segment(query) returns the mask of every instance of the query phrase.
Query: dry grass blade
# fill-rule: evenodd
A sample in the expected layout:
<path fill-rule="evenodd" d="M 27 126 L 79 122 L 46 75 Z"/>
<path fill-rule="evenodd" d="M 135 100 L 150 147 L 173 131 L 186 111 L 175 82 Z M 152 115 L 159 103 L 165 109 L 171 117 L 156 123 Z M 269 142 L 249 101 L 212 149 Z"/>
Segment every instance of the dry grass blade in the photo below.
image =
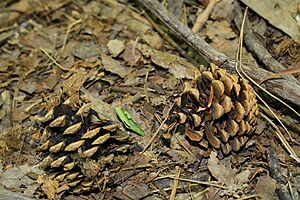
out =
<path fill-rule="evenodd" d="M 228 187 L 221 185 L 219 185 L 215 183 L 211 182 L 207 182 L 190 179 L 184 178 L 178 178 L 179 181 L 181 181 L 193 183 L 200 185 L 204 185 L 211 186 L 227 190 L 228 189 L 229 189 Z M 174 178 L 174 175 L 169 175 L 165 176 L 162 176 L 154 179 L 154 181 L 157 180 L 168 178 Z"/>
<path fill-rule="evenodd" d="M 159 132 L 162 128 L 165 122 L 168 120 L 169 116 L 169 114 L 162 122 L 161 124 L 150 140 L 149 142 L 145 147 L 141 153 L 144 153 L 149 147 L 153 142 L 159 133 Z M 175 101 L 172 106 L 170 108 L 168 112 L 169 113 L 171 111 L 175 104 Z"/>
<path fill-rule="evenodd" d="M 63 45 L 61 49 L 61 52 L 63 52 L 65 48 L 65 46 L 67 42 L 68 36 L 73 26 L 74 26 L 82 22 L 82 20 L 80 19 L 78 20 L 77 20 L 73 22 L 69 25 L 66 33 L 64 38 Z"/>
<path fill-rule="evenodd" d="M 243 38 L 244 24 L 248 8 L 247 6 L 245 10 L 239 38 L 239 43 L 237 51 L 236 59 L 237 61 L 235 67 L 236 71 L 241 78 L 244 76 L 254 84 L 262 90 L 279 101 L 295 112 L 298 116 L 300 116 L 298 112 L 297 112 L 292 108 L 284 102 L 279 99 L 266 90 L 257 83 L 243 71 L 242 67 L 242 56 Z M 280 140 L 293 159 L 294 159 L 299 163 L 300 163 L 300 159 L 299 158 L 293 150 L 282 134 L 279 129 L 269 118 L 262 114 L 260 115 L 267 120 L 274 128 L 276 130 L 275 132 L 277 136 Z M 288 130 L 266 102 L 255 92 L 256 95 L 259 100 L 267 107 L 287 133 L 292 141 L 294 140 L 291 136 Z"/>
<path fill-rule="evenodd" d="M 263 114 L 261 112 L 260 114 L 266 121 L 270 123 L 275 130 L 275 133 L 280 140 L 283 144 L 286 149 L 289 153 L 291 157 L 299 163 L 300 163 L 300 159 L 296 154 L 289 144 L 284 137 L 280 130 L 277 126 L 277 125 L 273 123 L 273 121 Z"/>
<path fill-rule="evenodd" d="M 46 50 L 41 47 L 40 49 L 53 63 L 59 68 L 64 71 L 66 71 L 77 72 L 74 70 L 65 68 L 58 63 Z"/>
<path fill-rule="evenodd" d="M 175 167 L 176 171 L 176 175 L 175 175 L 172 189 L 170 197 L 170 200 L 175 200 L 176 194 L 177 189 L 179 181 L 178 178 L 179 180 L 181 170 L 179 166 L 177 166 Z"/>
<path fill-rule="evenodd" d="M 252 199 L 260 196 L 256 195 L 258 194 L 255 194 L 247 196 L 240 198 L 239 198 L 236 200 L 241 200 Z"/>
<path fill-rule="evenodd" d="M 300 66 L 296 66 L 298 67 L 287 68 L 289 69 L 279 71 L 279 72 L 274 74 L 274 75 L 269 76 L 263 79 L 259 84 L 261 84 L 266 81 L 272 79 L 281 77 L 281 76 L 290 74 L 299 73 L 300 71 Z"/>

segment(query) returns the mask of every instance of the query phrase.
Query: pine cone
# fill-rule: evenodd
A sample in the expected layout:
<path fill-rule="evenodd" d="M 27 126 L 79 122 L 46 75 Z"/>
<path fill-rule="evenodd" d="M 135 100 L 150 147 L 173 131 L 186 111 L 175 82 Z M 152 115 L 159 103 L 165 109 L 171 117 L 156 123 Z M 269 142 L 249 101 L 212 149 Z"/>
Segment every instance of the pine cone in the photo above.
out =
<path fill-rule="evenodd" d="M 91 108 L 91 104 L 87 102 L 83 103 L 79 108 L 74 108 L 69 99 L 55 106 L 35 117 L 35 120 L 39 125 L 41 129 L 40 145 L 38 149 L 41 153 L 42 160 L 39 165 L 45 169 L 51 179 L 57 180 L 62 191 L 66 191 L 72 193 L 81 193 L 90 191 L 94 189 L 98 189 L 109 181 L 113 174 L 127 159 L 126 152 L 130 151 L 131 147 L 128 138 L 128 134 L 121 131 L 118 126 L 113 121 L 101 119 L 97 113 Z"/>
<path fill-rule="evenodd" d="M 199 77 L 192 83 L 186 83 L 185 88 L 181 96 L 177 101 L 171 112 L 170 117 L 167 121 L 165 129 L 168 129 L 168 133 L 180 125 L 184 125 L 185 134 L 193 143 L 197 143 L 206 148 L 211 147 L 218 150 L 221 149 L 225 155 L 229 154 L 232 150 L 236 152 L 240 150 L 243 145 L 247 142 L 249 137 L 254 131 L 257 123 L 258 107 L 253 88 L 249 85 L 247 80 L 239 78 L 235 75 L 228 74 L 224 69 L 218 68 L 212 64 L 210 71 L 203 71 Z"/>

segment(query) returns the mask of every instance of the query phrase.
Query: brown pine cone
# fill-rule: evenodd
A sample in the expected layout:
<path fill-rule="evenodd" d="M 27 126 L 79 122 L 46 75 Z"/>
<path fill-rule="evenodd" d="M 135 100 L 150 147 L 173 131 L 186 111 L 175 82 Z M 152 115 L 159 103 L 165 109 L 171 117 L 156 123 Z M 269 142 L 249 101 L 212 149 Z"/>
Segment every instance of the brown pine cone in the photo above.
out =
<path fill-rule="evenodd" d="M 184 90 L 181 96 L 177 101 L 171 112 L 170 117 L 167 121 L 165 128 L 167 132 L 165 135 L 170 135 L 170 131 L 174 131 L 175 127 L 182 125 L 184 126 L 185 134 L 193 143 L 197 143 L 206 148 L 211 147 L 218 150 L 221 149 L 225 155 L 229 154 L 232 150 L 236 152 L 240 150 L 243 145 L 247 142 L 249 137 L 254 131 L 257 123 L 258 107 L 253 88 L 249 85 L 247 80 L 239 78 L 235 75 L 229 74 L 223 69 L 219 68 L 212 64 L 210 71 L 203 71 L 199 77 L 191 83 L 186 83 Z"/>
<path fill-rule="evenodd" d="M 72 193 L 82 193 L 101 188 L 102 186 L 106 184 L 122 164 L 124 164 L 127 158 L 126 153 L 132 149 L 128 139 L 128 134 L 120 130 L 117 124 L 112 121 L 102 119 L 91 107 L 90 102 L 84 102 L 77 108 L 71 105 L 70 99 L 67 100 L 53 107 L 43 111 L 42 113 L 35 117 L 35 121 L 39 124 L 41 134 L 40 139 L 40 145 L 38 149 L 40 153 L 41 160 L 40 165 L 49 175 L 50 179 L 58 180 L 60 190 Z"/>

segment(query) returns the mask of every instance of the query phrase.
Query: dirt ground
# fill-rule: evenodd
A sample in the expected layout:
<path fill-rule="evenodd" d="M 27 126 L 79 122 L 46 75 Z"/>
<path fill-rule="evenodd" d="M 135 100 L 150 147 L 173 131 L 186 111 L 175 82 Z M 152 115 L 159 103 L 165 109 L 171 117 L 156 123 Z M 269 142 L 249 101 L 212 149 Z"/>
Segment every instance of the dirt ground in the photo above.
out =
<path fill-rule="evenodd" d="M 205 200 L 230 199 L 300 199 L 300 173 L 299 162 L 293 156 L 282 141 L 286 141 L 296 155 L 300 156 L 299 117 L 266 94 L 259 92 L 286 125 L 290 135 L 288 135 L 278 121 L 272 119 L 283 135 L 283 140 L 278 139 L 278 131 L 260 114 L 257 118 L 255 132 L 241 149 L 228 155 L 224 155 L 210 145 L 206 148 L 193 142 L 181 131 L 174 131 L 167 137 L 160 125 L 170 116 L 170 110 L 185 88 L 185 83 L 194 81 L 201 72 L 210 67 L 209 62 L 199 55 L 181 38 L 164 25 L 158 17 L 153 15 L 137 1 L 121 0 L 55 0 L 51 1 L 37 0 L 1 0 L 0 5 L 0 190 L 0 199 L 148 199 L 201 199 Z M 44 111 L 53 107 L 52 103 L 57 99 L 68 97 L 80 104 L 82 93 L 89 95 L 89 100 L 98 114 L 107 116 L 129 135 L 131 150 L 125 153 L 123 161 L 113 161 L 115 168 L 106 167 L 98 173 L 105 177 L 104 181 L 97 187 L 80 194 L 75 194 L 71 188 L 63 189 L 56 179 L 51 178 L 49 171 L 38 167 L 42 159 L 38 150 L 41 140 L 41 128 L 34 120 Z M 234 6 L 239 3 L 243 10 L 249 5 L 248 16 L 255 35 L 274 60 L 288 69 L 283 71 L 275 70 L 277 79 L 286 74 L 299 84 L 300 46 L 296 38 L 298 33 L 287 31 L 276 21 L 265 16 L 247 1 L 227 0 L 214 1 L 204 0 L 163 0 L 161 5 L 176 16 L 184 25 L 192 29 L 198 16 L 202 13 L 208 12 L 196 34 L 219 52 L 223 53 L 231 59 L 236 59 L 240 30 L 235 24 Z M 255 67 L 265 65 L 246 44 L 243 48 L 243 63 Z M 258 100 L 261 113 L 272 118 L 262 102 Z M 117 107 L 122 109 L 123 118 L 115 112 Z M 288 102 L 298 112 L 297 102 Z M 297 3 L 294 13 L 296 17 Z"/>

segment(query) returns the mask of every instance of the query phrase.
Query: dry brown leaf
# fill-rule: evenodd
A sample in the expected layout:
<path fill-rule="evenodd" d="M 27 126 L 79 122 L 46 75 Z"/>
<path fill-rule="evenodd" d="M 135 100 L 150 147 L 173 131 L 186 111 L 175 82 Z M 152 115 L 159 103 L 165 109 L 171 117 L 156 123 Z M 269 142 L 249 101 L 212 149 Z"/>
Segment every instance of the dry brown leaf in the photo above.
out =
<path fill-rule="evenodd" d="M 276 188 L 276 180 L 272 179 L 270 176 L 266 175 L 259 178 L 257 183 L 255 187 L 257 193 L 260 198 L 260 199 L 267 200 L 278 200 L 278 199 L 275 192 Z"/>
<path fill-rule="evenodd" d="M 110 53 L 113 57 L 116 57 L 125 49 L 124 42 L 120 41 L 121 40 L 113 39 L 115 40 L 110 40 L 107 45 L 107 47 Z"/>
<path fill-rule="evenodd" d="M 153 50 L 151 57 L 152 62 L 161 67 L 165 69 L 168 69 L 169 71 L 175 78 L 180 79 L 184 78 L 189 79 L 193 79 L 197 70 L 192 64 L 188 62 L 184 59 L 176 55 L 166 52 L 164 52 Z"/>
<path fill-rule="evenodd" d="M 38 181 L 39 184 L 41 184 L 41 188 L 44 193 L 46 194 L 48 199 L 54 199 L 57 192 L 57 190 L 59 186 L 58 182 L 56 180 L 52 180 L 46 175 L 41 176 L 43 175 L 39 176 L 37 181 Z"/>
<path fill-rule="evenodd" d="M 98 57 L 101 52 L 101 49 L 99 45 L 91 42 L 84 42 L 80 43 L 77 43 L 73 50 L 73 55 L 83 60 L 90 59 L 89 61 L 93 62 L 92 61 L 91 59 Z"/>
<path fill-rule="evenodd" d="M 212 175 L 213 176 L 219 181 L 224 183 L 227 185 L 229 185 L 233 183 L 233 177 L 237 174 L 237 170 L 236 169 L 232 169 L 230 165 L 219 163 L 219 159 L 217 157 L 217 152 L 213 152 L 215 151 L 211 152 L 210 158 L 208 162 L 208 168 Z"/>
<path fill-rule="evenodd" d="M 221 192 L 222 197 L 223 196 L 225 195 L 239 197 L 246 186 L 245 183 L 247 182 L 250 175 L 250 171 L 249 170 L 245 170 L 239 173 L 238 174 L 236 169 L 232 169 L 229 159 L 225 159 L 221 161 L 217 158 L 217 153 L 213 151 L 214 152 L 211 152 L 210 158 L 208 162 L 208 168 L 212 175 L 219 181 L 225 184 L 228 188 L 228 189 Z"/>
<path fill-rule="evenodd" d="M 293 18 L 297 3 L 297 0 L 287 0 L 283 1 L 279 0 L 263 0 L 265 1 L 257 0 L 241 0 L 242 2 L 248 6 L 253 10 L 259 15 L 264 18 L 271 24 L 284 32 L 297 42 L 299 42 L 300 37 L 300 33 L 296 20 Z"/>
<path fill-rule="evenodd" d="M 101 54 L 101 56 L 103 67 L 106 70 L 114 74 L 116 74 L 123 78 L 132 72 L 132 69 L 128 67 L 122 66 L 118 61 L 113 59 L 105 54 Z"/>
<path fill-rule="evenodd" d="M 32 47 L 37 49 L 42 48 L 51 51 L 53 51 L 55 47 L 55 43 L 51 37 L 50 32 L 49 35 L 47 35 L 43 32 L 38 32 L 31 30 L 33 31 L 27 32 L 29 33 L 25 35 L 20 37 L 20 43 L 26 46 Z M 54 34 L 53 32 L 52 30 L 52 34 Z"/>
<path fill-rule="evenodd" d="M 28 166 L 30 165 L 26 164 L 21 166 L 12 168 L 12 169 L 5 171 L 1 176 L 0 181 L 1 185 L 3 185 L 7 188 L 12 190 L 16 192 L 21 192 L 30 197 L 33 195 L 38 186 L 37 182 L 31 178 L 30 178 L 29 174 L 34 175 L 44 174 L 42 173 L 44 172 L 37 167 Z"/>

